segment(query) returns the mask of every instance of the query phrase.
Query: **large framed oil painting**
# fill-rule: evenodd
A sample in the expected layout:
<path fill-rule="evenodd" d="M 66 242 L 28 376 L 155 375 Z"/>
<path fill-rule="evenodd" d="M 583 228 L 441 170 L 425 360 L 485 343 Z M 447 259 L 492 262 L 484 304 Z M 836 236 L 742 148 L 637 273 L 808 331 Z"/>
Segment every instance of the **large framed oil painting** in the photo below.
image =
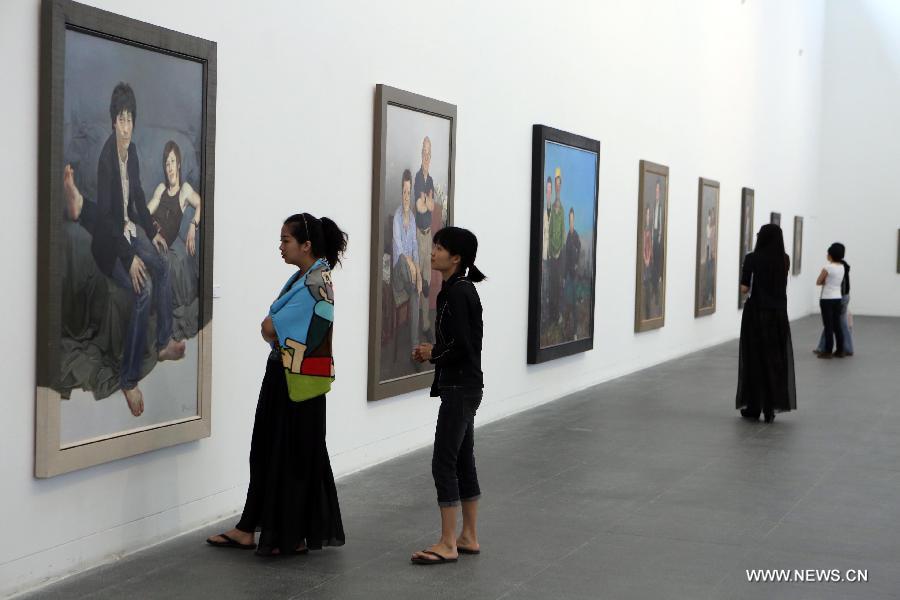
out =
<path fill-rule="evenodd" d="M 641 332 L 663 327 L 665 322 L 667 222 L 669 170 L 667 166 L 640 160 L 639 172 L 638 223 L 637 232 L 635 314 L 634 332 Z"/>
<path fill-rule="evenodd" d="M 439 273 L 431 269 L 430 259 L 433 235 L 442 227 L 452 224 L 454 183 L 455 139 L 457 112 L 454 105 L 384 85 L 377 85 L 375 96 L 375 118 L 371 250 L 368 400 L 373 401 L 428 387 L 433 379 L 433 366 L 412 361 L 412 348 L 420 343 L 434 343 L 434 319 L 441 278 Z"/>
<path fill-rule="evenodd" d="M 43 3 L 41 65 L 41 121 L 39 151 L 38 304 L 35 475 L 47 477 L 210 435 L 211 351 L 216 61 L 215 43 L 65 0 L 48 0 Z"/>
<path fill-rule="evenodd" d="M 799 216 L 795 216 L 793 226 L 793 253 L 791 269 L 792 269 L 792 275 L 797 275 L 801 274 L 802 263 L 803 229 L 803 217 Z"/>
<path fill-rule="evenodd" d="M 741 207 L 739 261 L 738 270 L 738 281 L 740 278 L 740 273 L 742 269 L 744 259 L 749 253 L 753 251 L 754 243 L 754 209 L 755 193 L 752 188 L 742 187 Z M 742 309 L 746 301 L 747 294 L 741 292 L 739 283 L 738 290 L 738 308 Z"/>
<path fill-rule="evenodd" d="M 527 363 L 534 364 L 589 350 L 593 347 L 597 224 L 600 142 L 595 140 L 542 125 L 533 125 L 532 194 Z"/>
<path fill-rule="evenodd" d="M 695 270 L 695 317 L 706 316 L 714 313 L 716 308 L 718 225 L 720 186 L 718 182 L 700 177 L 698 188 L 697 238 Z"/>

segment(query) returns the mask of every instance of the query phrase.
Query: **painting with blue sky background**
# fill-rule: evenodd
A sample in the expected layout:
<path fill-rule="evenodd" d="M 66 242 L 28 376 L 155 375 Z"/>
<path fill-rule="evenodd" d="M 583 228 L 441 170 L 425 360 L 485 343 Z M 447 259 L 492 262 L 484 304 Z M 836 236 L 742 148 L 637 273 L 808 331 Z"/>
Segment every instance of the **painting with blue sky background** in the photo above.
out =
<path fill-rule="evenodd" d="M 540 348 L 546 348 L 591 337 L 594 297 L 595 240 L 597 201 L 598 153 L 550 141 L 545 141 L 543 174 L 544 224 L 541 271 Z"/>

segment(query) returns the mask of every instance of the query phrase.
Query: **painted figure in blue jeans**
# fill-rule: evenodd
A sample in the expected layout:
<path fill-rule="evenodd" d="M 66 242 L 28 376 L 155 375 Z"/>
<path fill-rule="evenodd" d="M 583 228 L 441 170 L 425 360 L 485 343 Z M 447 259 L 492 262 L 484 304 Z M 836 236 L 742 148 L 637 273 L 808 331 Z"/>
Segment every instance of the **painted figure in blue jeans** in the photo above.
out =
<path fill-rule="evenodd" d="M 480 550 L 477 534 L 477 514 L 480 491 L 474 457 L 474 417 L 482 399 L 483 381 L 481 362 L 483 327 L 481 302 L 474 284 L 486 278 L 474 264 L 477 251 L 477 237 L 468 230 L 455 227 L 446 227 L 434 235 L 430 266 L 441 273 L 443 283 L 438 299 L 435 327 L 436 344 L 418 344 L 413 351 L 413 359 L 419 362 L 429 361 L 435 365 L 435 373 L 430 395 L 441 399 L 436 428 L 432 467 L 441 516 L 442 528 L 440 540 L 428 548 L 414 553 L 411 558 L 412 563 L 428 565 L 456 562 L 459 554 L 479 554 Z M 463 522 L 461 534 L 457 535 L 456 529 L 460 504 L 462 505 Z"/>

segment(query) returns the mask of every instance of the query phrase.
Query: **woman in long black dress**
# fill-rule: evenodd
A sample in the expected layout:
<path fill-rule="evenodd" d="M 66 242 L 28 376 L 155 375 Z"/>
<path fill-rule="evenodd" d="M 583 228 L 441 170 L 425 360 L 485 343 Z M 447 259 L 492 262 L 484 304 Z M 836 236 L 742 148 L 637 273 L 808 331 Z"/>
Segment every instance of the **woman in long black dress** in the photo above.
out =
<path fill-rule="evenodd" d="M 762 412 L 768 424 L 775 419 L 775 413 L 796 410 L 796 394 L 792 343 L 787 311 L 786 288 L 790 262 L 785 251 L 781 227 L 768 223 L 758 231 L 755 249 L 745 257 L 740 280 L 741 292 L 751 294 L 745 304 L 742 318 L 739 348 L 739 368 L 736 405 L 743 417 L 756 421 Z"/>
<path fill-rule="evenodd" d="M 304 213 L 289 217 L 282 226 L 280 250 L 283 260 L 299 269 L 284 286 L 261 326 L 262 337 L 272 345 L 259 397 L 250 451 L 250 480 L 244 511 L 236 527 L 206 540 L 213 546 L 257 550 L 257 554 L 268 556 L 302 553 L 328 545 L 341 546 L 345 540 L 334 479 L 326 446 L 326 394 L 334 377 L 331 341 L 334 297 L 331 282 L 331 266 L 339 263 L 347 242 L 347 236 L 333 221 Z M 254 541 L 257 529 L 260 533 L 258 549 Z"/>

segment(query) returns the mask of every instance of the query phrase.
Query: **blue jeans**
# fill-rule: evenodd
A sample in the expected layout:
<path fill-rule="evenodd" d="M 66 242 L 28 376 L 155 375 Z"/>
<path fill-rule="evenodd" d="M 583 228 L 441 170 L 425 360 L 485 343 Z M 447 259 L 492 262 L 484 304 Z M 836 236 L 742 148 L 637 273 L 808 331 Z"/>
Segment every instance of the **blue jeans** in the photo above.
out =
<path fill-rule="evenodd" d="M 843 295 L 841 301 L 840 325 L 843 336 L 843 344 L 844 352 L 852 354 L 854 350 L 851 331 L 848 325 L 847 313 L 850 299 L 850 295 Z M 823 332 L 820 337 L 816 350 L 818 352 L 825 352 L 825 333 L 823 328 Z"/>
<path fill-rule="evenodd" d="M 131 239 L 131 245 L 136 254 L 143 262 L 149 275 L 139 293 L 135 293 L 129 271 L 118 259 L 115 264 L 112 275 L 113 281 L 120 287 L 130 292 L 133 296 L 133 307 L 125 335 L 122 360 L 120 367 L 120 386 L 122 390 L 135 388 L 140 378 L 142 362 L 151 308 L 155 307 L 157 319 L 156 324 L 156 351 L 161 350 L 167 345 L 172 335 L 173 323 L 172 291 L 170 286 L 168 265 L 164 257 L 159 254 L 142 229 L 137 227 L 138 236 Z"/>

